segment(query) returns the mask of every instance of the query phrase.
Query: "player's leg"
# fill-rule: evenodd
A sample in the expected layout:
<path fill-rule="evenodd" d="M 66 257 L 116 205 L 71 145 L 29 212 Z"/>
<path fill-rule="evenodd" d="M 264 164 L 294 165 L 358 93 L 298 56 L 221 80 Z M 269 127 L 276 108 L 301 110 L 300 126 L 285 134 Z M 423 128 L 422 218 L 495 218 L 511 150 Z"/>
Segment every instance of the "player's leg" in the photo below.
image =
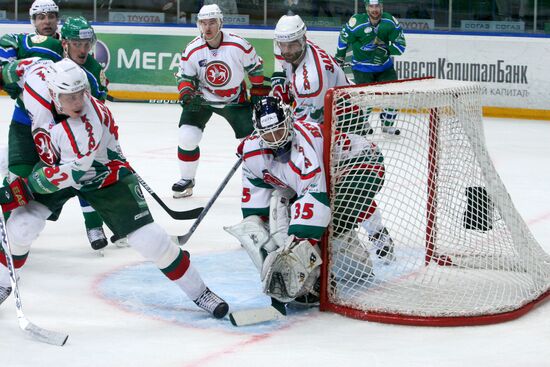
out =
<path fill-rule="evenodd" d="M 336 183 L 335 188 L 333 220 L 333 227 L 335 240 L 332 245 L 336 252 L 335 265 L 336 270 L 332 275 L 337 280 L 346 280 L 362 278 L 366 279 L 372 276 L 372 264 L 365 243 L 359 240 L 356 231 L 358 224 L 370 210 L 375 196 L 383 186 L 384 178 L 384 168 L 382 164 L 378 165 L 361 164 L 357 161 L 354 167 Z"/>
<path fill-rule="evenodd" d="M 92 192 L 80 193 L 99 213 L 109 228 L 117 235 L 122 237 L 127 236 L 129 245 L 138 251 L 144 258 L 155 263 L 165 276 L 177 285 L 201 308 L 211 313 L 217 318 L 224 317 L 228 310 L 228 304 L 211 291 L 204 283 L 198 272 L 191 263 L 189 253 L 181 249 L 173 242 L 168 234 L 158 224 L 154 223 L 147 204 L 136 179 L 133 175 L 128 175 L 115 184 Z"/>
<path fill-rule="evenodd" d="M 56 220 L 58 217 L 64 204 L 70 197 L 74 196 L 72 189 L 64 189 L 53 194 L 45 195 L 35 194 L 35 199 L 31 201 L 27 205 L 19 207 L 12 211 L 10 218 L 6 223 L 6 228 L 8 233 L 15 269 L 19 269 L 25 264 L 32 243 L 39 235 L 44 228 L 47 219 Z M 0 304 L 8 297 L 11 292 L 11 284 L 5 255 L 2 246 L 0 246 Z"/>
<path fill-rule="evenodd" d="M 84 218 L 87 236 L 91 246 L 93 250 L 100 250 L 108 245 L 107 239 L 103 230 L 103 220 L 87 201 L 79 197 L 80 204 Z"/>
<path fill-rule="evenodd" d="M 397 115 L 397 110 L 390 108 L 384 108 L 380 115 L 380 119 L 383 132 L 389 135 L 397 136 L 400 135 L 400 130 L 394 126 Z M 397 73 L 393 67 L 376 74 L 376 82 L 385 82 L 397 80 Z"/>
<path fill-rule="evenodd" d="M 172 189 L 174 198 L 191 197 L 195 183 L 195 177 L 198 166 L 200 155 L 199 143 L 202 138 L 203 131 L 205 126 L 212 114 L 208 106 L 200 106 L 192 110 L 185 105 L 180 117 L 179 128 L 178 158 L 180 171 L 180 180 L 173 184 Z"/>
<path fill-rule="evenodd" d="M 251 134 L 254 130 L 252 122 L 252 106 L 247 103 L 242 105 L 234 106 L 228 106 L 221 109 L 214 110 L 216 113 L 224 117 L 228 121 L 232 128 L 234 132 L 236 139 L 242 139 L 246 137 Z"/>

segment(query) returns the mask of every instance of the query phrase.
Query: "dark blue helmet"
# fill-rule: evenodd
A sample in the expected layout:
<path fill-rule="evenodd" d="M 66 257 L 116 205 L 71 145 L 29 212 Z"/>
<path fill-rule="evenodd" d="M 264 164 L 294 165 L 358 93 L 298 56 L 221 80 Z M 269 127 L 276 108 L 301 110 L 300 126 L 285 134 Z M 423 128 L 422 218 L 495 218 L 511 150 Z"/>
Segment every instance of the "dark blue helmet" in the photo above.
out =
<path fill-rule="evenodd" d="M 291 141 L 293 136 L 292 124 L 292 120 L 289 109 L 280 102 L 277 98 L 269 96 L 262 99 L 254 105 L 253 112 L 253 122 L 255 131 L 269 148 L 276 150 Z"/>

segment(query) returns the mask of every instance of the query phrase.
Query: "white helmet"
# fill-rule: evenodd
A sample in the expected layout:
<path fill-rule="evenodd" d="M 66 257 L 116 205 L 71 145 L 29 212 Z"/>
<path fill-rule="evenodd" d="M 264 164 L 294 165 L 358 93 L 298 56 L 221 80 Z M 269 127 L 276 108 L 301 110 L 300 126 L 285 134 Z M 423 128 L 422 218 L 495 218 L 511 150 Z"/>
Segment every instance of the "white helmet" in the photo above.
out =
<path fill-rule="evenodd" d="M 291 42 L 296 40 L 301 39 L 305 36 L 307 29 L 305 24 L 301 18 L 297 15 L 289 16 L 284 14 L 279 20 L 276 25 L 274 33 L 274 37 L 276 42 Z"/>
<path fill-rule="evenodd" d="M 219 19 L 221 23 L 222 21 L 223 23 L 223 14 L 221 10 L 218 5 L 214 4 L 209 4 L 211 5 L 206 5 L 202 6 L 198 14 L 197 15 L 197 21 L 201 20 L 210 19 Z"/>
<path fill-rule="evenodd" d="M 45 13 L 59 13 L 59 8 L 53 0 L 35 0 L 32 4 L 29 10 L 29 15 L 31 19 L 36 15 L 38 14 Z"/>
<path fill-rule="evenodd" d="M 59 100 L 59 95 L 75 93 L 84 90 L 89 90 L 89 84 L 86 74 L 82 68 L 73 61 L 67 58 L 65 58 L 60 61 L 51 65 L 47 70 L 46 79 L 47 85 L 58 112 L 62 112 L 62 107 Z"/>

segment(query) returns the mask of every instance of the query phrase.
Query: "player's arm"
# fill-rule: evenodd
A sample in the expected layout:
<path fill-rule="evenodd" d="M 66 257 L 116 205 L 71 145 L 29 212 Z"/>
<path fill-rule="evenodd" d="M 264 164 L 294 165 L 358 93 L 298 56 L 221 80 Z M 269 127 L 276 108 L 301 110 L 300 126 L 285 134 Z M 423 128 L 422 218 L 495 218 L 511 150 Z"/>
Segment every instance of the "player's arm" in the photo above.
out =
<path fill-rule="evenodd" d="M 345 61 L 347 50 L 352 41 L 353 35 L 351 30 L 348 25 L 355 19 L 354 15 L 342 28 L 339 34 L 336 53 L 335 58 L 339 65 L 343 65 Z"/>
<path fill-rule="evenodd" d="M 88 68 L 84 67 L 90 86 L 91 94 L 96 98 L 101 101 L 105 101 L 108 93 L 108 84 L 109 82 L 105 74 L 104 69 L 95 59 L 89 57 L 92 63 L 92 65 Z"/>
<path fill-rule="evenodd" d="M 178 70 L 174 75 L 176 80 L 179 95 L 179 99 L 182 104 L 190 104 L 194 98 L 197 93 L 198 84 L 197 79 L 197 72 L 193 64 L 193 60 L 190 59 L 187 55 L 187 49 L 182 52 L 179 65 Z"/>
<path fill-rule="evenodd" d="M 255 215 L 267 219 L 269 215 L 270 198 L 273 191 L 273 187 L 265 182 L 260 178 L 255 177 L 246 166 L 246 163 L 243 167 L 242 185 L 243 187 L 241 203 L 241 207 L 243 218 Z"/>
<path fill-rule="evenodd" d="M 17 59 L 17 51 L 19 47 L 18 38 L 18 34 L 6 34 L 0 37 L 0 64 L 4 64 Z"/>
<path fill-rule="evenodd" d="M 83 155 L 76 158 L 72 161 L 61 164 L 53 164 L 55 165 L 37 168 L 32 172 L 28 179 L 29 185 L 34 193 L 45 194 L 50 194 L 65 188 L 72 187 L 79 187 L 79 181 L 90 169 L 100 146 L 99 135 L 93 134 L 94 138 L 96 139 L 94 148 Z M 72 145 L 69 137 L 65 134 L 61 135 L 63 128 L 59 125 L 52 129 L 52 148 L 59 151 L 61 145 Z"/>
<path fill-rule="evenodd" d="M 398 21 L 394 16 L 393 19 L 395 26 L 391 31 L 389 35 L 389 40 L 387 46 L 388 51 L 390 55 L 395 56 L 400 55 L 404 53 L 406 47 L 406 43 L 404 35 L 403 30 Z"/>

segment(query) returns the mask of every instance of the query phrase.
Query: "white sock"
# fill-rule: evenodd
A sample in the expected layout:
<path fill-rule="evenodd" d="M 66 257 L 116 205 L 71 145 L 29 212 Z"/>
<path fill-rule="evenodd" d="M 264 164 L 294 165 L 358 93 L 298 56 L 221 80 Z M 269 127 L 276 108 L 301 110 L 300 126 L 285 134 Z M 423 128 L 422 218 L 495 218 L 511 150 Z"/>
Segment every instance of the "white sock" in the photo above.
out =
<path fill-rule="evenodd" d="M 190 263 L 188 268 L 184 275 L 180 278 L 174 281 L 186 294 L 190 299 L 194 301 L 203 293 L 206 288 L 206 286 L 201 277 L 199 273 L 193 265 Z"/>

